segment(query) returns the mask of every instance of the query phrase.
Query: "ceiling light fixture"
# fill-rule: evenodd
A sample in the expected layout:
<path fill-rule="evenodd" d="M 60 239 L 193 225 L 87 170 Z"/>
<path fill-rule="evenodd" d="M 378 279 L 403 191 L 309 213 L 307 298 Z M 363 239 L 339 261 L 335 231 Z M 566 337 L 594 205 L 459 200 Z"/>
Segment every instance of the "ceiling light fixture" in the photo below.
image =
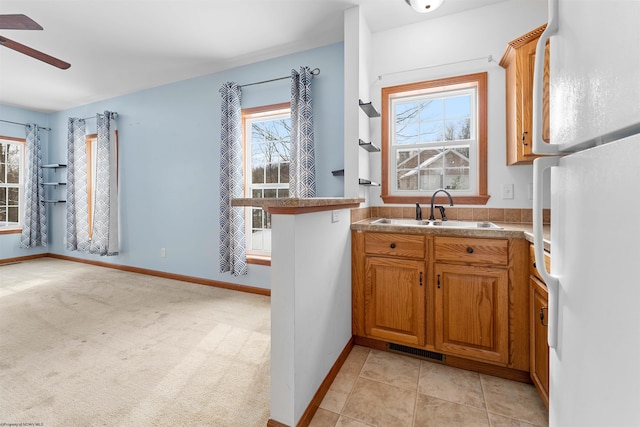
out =
<path fill-rule="evenodd" d="M 426 13 L 431 12 L 435 10 L 443 4 L 444 0 L 405 0 L 405 2 L 413 8 L 417 12 L 422 13 Z"/>

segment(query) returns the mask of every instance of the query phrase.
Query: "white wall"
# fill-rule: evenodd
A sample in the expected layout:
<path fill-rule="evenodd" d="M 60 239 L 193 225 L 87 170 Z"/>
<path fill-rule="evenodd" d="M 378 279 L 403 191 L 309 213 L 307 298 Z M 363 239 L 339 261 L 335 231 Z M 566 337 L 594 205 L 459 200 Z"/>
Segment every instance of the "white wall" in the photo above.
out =
<path fill-rule="evenodd" d="M 528 197 L 528 185 L 531 181 L 532 165 L 506 166 L 506 136 L 505 84 L 504 69 L 498 65 L 508 42 L 545 23 L 547 18 L 547 3 L 540 0 L 513 0 L 492 5 L 400 28 L 372 34 L 372 68 L 370 74 L 371 97 L 377 109 L 381 104 L 381 87 L 478 72 L 488 71 L 488 191 L 491 197 L 485 207 L 524 208 L 533 207 Z M 379 182 L 381 178 L 381 154 L 371 154 L 372 178 Z M 514 200 L 502 200 L 501 195 L 501 184 L 515 184 Z M 372 121 L 371 135 L 374 142 L 379 144 L 381 139 L 380 120 Z M 371 187 L 369 204 L 382 205 L 379 187 Z M 445 66 L 439 65 L 482 57 L 493 56 L 493 62 L 489 63 L 486 59 Z M 408 71 L 433 65 L 437 66 L 416 71 Z"/>
<path fill-rule="evenodd" d="M 351 263 L 350 210 L 343 209 L 339 211 L 339 222 L 332 222 L 331 211 L 294 215 L 272 215 L 273 238 L 271 276 L 271 418 L 290 426 L 297 424 L 324 379 L 351 337 Z"/>

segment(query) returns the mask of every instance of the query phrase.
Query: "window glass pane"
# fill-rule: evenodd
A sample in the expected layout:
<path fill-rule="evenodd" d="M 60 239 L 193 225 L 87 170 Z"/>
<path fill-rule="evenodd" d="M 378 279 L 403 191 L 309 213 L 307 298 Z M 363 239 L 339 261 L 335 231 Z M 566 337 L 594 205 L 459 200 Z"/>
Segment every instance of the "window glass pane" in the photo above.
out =
<path fill-rule="evenodd" d="M 264 174 L 265 176 L 265 170 L 264 165 L 259 165 L 261 166 L 253 166 L 252 169 L 252 183 L 257 184 L 264 183 L 265 179 Z"/>
<path fill-rule="evenodd" d="M 8 164 L 7 167 L 7 183 L 12 184 L 18 184 L 19 182 L 19 164 Z"/>
<path fill-rule="evenodd" d="M 260 189 L 252 189 L 251 195 L 252 193 L 252 198 L 262 198 L 262 190 Z"/>
<path fill-rule="evenodd" d="M 0 222 L 6 222 L 7 220 L 7 211 L 6 207 L 4 207 L 0 206 Z"/>
<path fill-rule="evenodd" d="M 8 188 L 8 205 L 15 205 L 15 206 L 19 205 L 19 189 L 17 188 Z"/>
<path fill-rule="evenodd" d="M 6 163 L 14 164 L 15 165 L 19 165 L 20 161 L 20 149 L 21 145 L 15 144 L 10 144 L 9 147 L 7 156 Z"/>
<path fill-rule="evenodd" d="M 278 189 L 277 192 L 277 197 L 280 198 L 288 198 L 289 196 L 289 190 L 288 188 L 286 189 Z"/>
<path fill-rule="evenodd" d="M 471 95 L 463 95 L 461 96 L 457 96 L 446 98 L 444 102 L 446 114 L 446 118 L 463 118 L 470 117 L 471 113 Z"/>
<path fill-rule="evenodd" d="M 6 183 L 6 165 L 4 164 L 0 164 L 0 183 Z"/>
<path fill-rule="evenodd" d="M 18 207 L 9 207 L 8 210 L 7 219 L 9 222 L 18 223 Z"/>
<path fill-rule="evenodd" d="M 264 189 L 264 197 L 267 198 L 275 198 L 277 193 L 276 190 L 277 189 Z"/>
<path fill-rule="evenodd" d="M 259 208 L 252 208 L 252 228 L 262 228 L 263 214 L 263 210 Z"/>
<path fill-rule="evenodd" d="M 6 161 L 6 153 L 8 149 L 8 146 L 5 144 L 0 144 L 0 163 L 5 163 Z"/>
<path fill-rule="evenodd" d="M 465 190 L 469 188 L 469 168 L 454 168 L 452 169 L 447 169 L 444 182 L 444 188 L 452 190 Z"/>
<path fill-rule="evenodd" d="M 444 140 L 466 140 L 470 139 L 470 119 L 465 119 L 447 120 L 445 123 L 445 127 Z"/>
<path fill-rule="evenodd" d="M 397 190 L 413 191 L 418 189 L 418 169 L 399 169 L 397 172 Z"/>
<path fill-rule="evenodd" d="M 6 195 L 7 189 L 5 188 L 0 188 L 0 207 L 7 204 L 7 193 Z"/>
<path fill-rule="evenodd" d="M 270 164 L 266 165 L 266 183 L 278 183 L 279 171 L 278 164 Z"/>
<path fill-rule="evenodd" d="M 280 166 L 280 183 L 289 183 L 289 164 L 288 162 L 286 163 L 281 163 Z"/>
<path fill-rule="evenodd" d="M 251 145 L 251 161 L 252 165 L 261 165 L 266 163 L 266 144 L 253 141 Z"/>

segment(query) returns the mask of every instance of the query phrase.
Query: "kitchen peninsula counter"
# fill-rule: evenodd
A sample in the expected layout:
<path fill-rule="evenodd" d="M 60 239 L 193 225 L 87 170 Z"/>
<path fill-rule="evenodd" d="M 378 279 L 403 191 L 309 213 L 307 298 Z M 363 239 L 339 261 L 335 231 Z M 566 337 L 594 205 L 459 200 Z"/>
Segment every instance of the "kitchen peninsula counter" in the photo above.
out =
<path fill-rule="evenodd" d="M 231 206 L 242 207 L 259 207 L 268 212 L 274 214 L 298 214 L 330 210 L 356 208 L 366 200 L 363 198 L 350 198 L 337 197 L 333 198 L 236 198 L 231 201 Z"/>

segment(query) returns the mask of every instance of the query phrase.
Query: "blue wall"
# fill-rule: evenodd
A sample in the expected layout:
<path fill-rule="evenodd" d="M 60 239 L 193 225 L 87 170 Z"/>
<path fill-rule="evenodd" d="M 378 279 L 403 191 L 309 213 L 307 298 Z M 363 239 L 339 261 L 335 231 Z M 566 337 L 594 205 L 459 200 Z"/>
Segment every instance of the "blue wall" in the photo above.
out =
<path fill-rule="evenodd" d="M 332 177 L 331 170 L 343 168 L 343 45 L 340 43 L 183 81 L 47 115 L 24 112 L 26 116 L 34 114 L 33 120 L 50 126 L 48 162 L 66 162 L 67 117 L 89 117 L 105 110 L 118 111 L 118 118 L 121 213 L 121 254 L 115 257 L 102 257 L 65 251 L 63 242 L 66 222 L 64 204 L 52 205 L 50 209 L 50 252 L 131 266 L 266 288 L 270 288 L 268 267 L 251 265 L 249 275 L 239 278 L 218 272 L 220 99 L 218 90 L 224 82 L 229 81 L 245 84 L 289 75 L 292 68 L 298 69 L 302 65 L 321 69 L 321 74 L 313 80 L 314 124 L 317 162 L 318 196 L 343 196 L 343 182 L 341 177 Z M 290 101 L 290 83 L 289 79 L 242 88 L 242 107 L 247 108 Z M 95 133 L 95 120 L 87 120 L 88 132 Z M 166 248 L 166 259 L 160 256 L 161 248 Z M 0 249 L 0 259 L 5 258 L 4 249 Z M 18 121 L 28 121 L 25 117 L 14 118 Z M 3 109 L 0 118 L 6 119 Z"/>

